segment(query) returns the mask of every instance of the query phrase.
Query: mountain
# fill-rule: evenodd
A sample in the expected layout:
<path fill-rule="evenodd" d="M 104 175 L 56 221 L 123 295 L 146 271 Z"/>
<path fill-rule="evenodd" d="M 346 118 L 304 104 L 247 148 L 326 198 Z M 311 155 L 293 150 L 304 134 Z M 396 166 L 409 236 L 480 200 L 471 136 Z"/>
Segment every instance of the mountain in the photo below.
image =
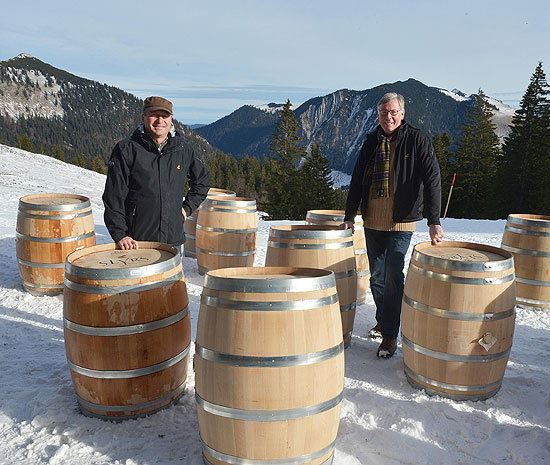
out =
<path fill-rule="evenodd" d="M 0 63 L 0 142 L 9 145 L 15 145 L 20 137 L 27 136 L 34 147 L 44 153 L 52 153 L 60 149 L 68 161 L 74 162 L 81 153 L 89 165 L 92 159 L 98 156 L 104 161 L 109 157 L 112 149 L 116 142 L 126 137 L 139 125 L 142 106 L 142 100 L 118 88 L 80 77 L 55 67 L 27 54 L 21 54 L 14 58 Z M 174 120 L 176 127 L 203 158 L 207 158 L 217 152 L 207 141 L 186 126 Z"/>
<path fill-rule="evenodd" d="M 352 170 L 366 134 L 374 129 L 378 123 L 376 108 L 377 103 L 384 94 L 391 91 L 400 93 L 405 96 L 406 120 L 412 125 L 420 128 L 432 137 L 437 133 L 447 132 L 455 141 L 464 117 L 464 111 L 471 99 L 458 91 L 450 91 L 428 86 L 412 78 L 407 80 L 378 86 L 371 89 L 360 91 L 343 89 L 322 97 L 313 98 L 294 109 L 295 116 L 301 127 L 301 136 L 305 138 L 307 144 L 320 143 L 323 153 L 329 160 L 332 168 L 337 169 L 349 174 Z M 270 104 L 265 106 L 244 106 L 227 116 L 211 124 L 200 128 L 196 131 L 212 144 L 221 150 L 236 156 L 247 154 L 263 158 L 268 152 L 269 144 L 277 122 L 280 105 Z M 502 139 L 508 132 L 508 126 L 513 115 L 513 109 L 494 99 L 489 99 L 495 111 L 496 132 Z"/>

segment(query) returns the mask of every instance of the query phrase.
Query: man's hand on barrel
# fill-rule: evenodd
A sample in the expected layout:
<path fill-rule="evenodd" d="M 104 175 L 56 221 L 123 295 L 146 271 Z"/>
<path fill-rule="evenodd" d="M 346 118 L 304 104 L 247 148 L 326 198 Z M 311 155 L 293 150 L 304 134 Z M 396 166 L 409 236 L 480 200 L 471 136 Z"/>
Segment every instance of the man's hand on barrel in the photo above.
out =
<path fill-rule="evenodd" d="M 117 243 L 119 248 L 123 250 L 138 249 L 139 247 L 138 242 L 136 241 L 132 238 L 128 236 L 126 236 Z"/>
<path fill-rule="evenodd" d="M 344 230 L 352 228 L 352 232 L 355 232 L 354 223 L 351 221 L 345 221 L 339 225 L 339 229 Z"/>
<path fill-rule="evenodd" d="M 432 245 L 436 245 L 442 242 L 443 241 L 444 233 L 442 228 L 441 225 L 437 224 L 431 224 L 429 227 L 429 233 L 431 240 Z"/>

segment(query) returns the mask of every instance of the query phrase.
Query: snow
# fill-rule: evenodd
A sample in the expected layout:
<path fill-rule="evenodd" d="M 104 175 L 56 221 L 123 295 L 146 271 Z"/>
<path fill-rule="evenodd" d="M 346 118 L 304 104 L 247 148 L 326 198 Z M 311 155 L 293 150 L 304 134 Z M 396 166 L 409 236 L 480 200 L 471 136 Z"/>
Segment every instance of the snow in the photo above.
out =
<path fill-rule="evenodd" d="M 63 305 L 61 296 L 35 297 L 23 290 L 16 262 L 15 235 L 18 200 L 24 195 L 49 192 L 79 193 L 91 199 L 98 243 L 111 242 L 102 219 L 103 208 L 101 200 L 105 176 L 43 156 L 0 145 L 0 342 L 0 365 L 2 369 L 0 388 L 0 464 L 140 465 L 165 464 L 202 465 L 202 460 L 194 393 L 194 373 L 189 363 L 187 391 L 178 404 L 145 418 L 116 423 L 85 417 L 79 412 L 65 354 L 62 324 Z M 346 371 L 344 398 L 334 460 L 334 465 L 382 464 L 386 465 L 413 464 L 483 465 L 490 464 L 542 465 L 550 462 L 550 312 L 518 307 L 513 347 L 501 390 L 489 400 L 460 402 L 426 394 L 411 387 L 405 379 L 400 339 L 395 357 L 385 360 L 375 358 L 377 342 L 366 338 L 367 330 L 374 325 L 374 305 L 369 292 L 366 303 L 358 307 L 352 346 L 345 351 Z M 442 221 L 447 239 L 483 243 L 499 247 L 505 221 L 447 220 Z M 195 333 L 203 278 L 198 274 L 194 259 L 184 258 L 184 268 L 190 301 L 193 341 Z M 287 222 L 260 222 L 258 252 L 255 265 L 261 266 L 265 258 L 266 244 L 270 226 Z M 425 222 L 420 222 L 412 244 L 428 239 Z"/>

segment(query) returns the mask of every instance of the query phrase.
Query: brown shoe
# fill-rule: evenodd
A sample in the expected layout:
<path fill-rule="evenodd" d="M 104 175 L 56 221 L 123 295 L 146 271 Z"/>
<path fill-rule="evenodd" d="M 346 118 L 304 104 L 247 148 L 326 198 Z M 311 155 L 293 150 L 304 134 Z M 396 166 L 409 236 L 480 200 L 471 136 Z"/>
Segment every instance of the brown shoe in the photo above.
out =
<path fill-rule="evenodd" d="M 382 338 L 380 323 L 377 323 L 374 327 L 369 330 L 368 335 L 369 338 L 376 339 Z"/>
<path fill-rule="evenodd" d="M 397 339 L 389 337 L 383 337 L 382 341 L 377 351 L 377 357 L 382 358 L 389 358 L 393 356 L 397 348 Z"/>

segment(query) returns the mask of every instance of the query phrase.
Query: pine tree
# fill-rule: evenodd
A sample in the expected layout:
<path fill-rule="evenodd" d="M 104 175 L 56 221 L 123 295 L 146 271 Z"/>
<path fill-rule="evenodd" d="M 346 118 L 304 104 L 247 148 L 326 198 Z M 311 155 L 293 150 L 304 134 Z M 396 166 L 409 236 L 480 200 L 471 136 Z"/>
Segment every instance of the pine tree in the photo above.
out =
<path fill-rule="evenodd" d="M 306 154 L 305 146 L 300 145 L 304 139 L 298 136 L 299 125 L 294 116 L 289 99 L 280 113 L 276 129 L 269 147 L 271 164 L 269 177 L 267 181 L 267 197 L 266 202 L 261 208 L 268 214 L 270 219 L 303 219 L 302 209 L 299 204 L 301 194 L 303 189 L 301 177 L 298 166 Z"/>
<path fill-rule="evenodd" d="M 28 135 L 24 134 L 25 135 L 17 136 L 17 138 L 16 147 L 29 152 L 34 152 L 35 150 L 34 146 Z"/>
<path fill-rule="evenodd" d="M 495 127 L 492 122 L 492 110 L 481 88 L 477 95 L 472 95 L 472 104 L 467 108 L 463 125 L 457 142 L 456 159 L 456 178 L 453 196 L 450 203 L 448 216 L 470 218 L 495 218 L 494 193 L 496 159 L 500 151 L 498 137 L 495 133 Z"/>
<path fill-rule="evenodd" d="M 328 159 L 323 155 L 319 144 L 313 144 L 311 148 L 311 153 L 306 159 L 305 163 L 300 171 L 302 175 L 304 189 L 301 198 L 303 200 L 301 210 L 301 217 L 306 218 L 307 210 L 316 209 L 335 209 L 337 201 L 336 193 L 333 187 L 334 183 L 329 165 Z"/>
<path fill-rule="evenodd" d="M 503 148 L 503 155 L 499 163 L 499 178 L 502 192 L 499 213 L 501 217 L 506 217 L 508 213 L 527 213 L 550 214 L 550 190 L 547 183 L 550 178 L 550 91 L 542 65 L 540 61 L 520 103 L 520 108 L 516 111 L 512 121 L 511 132 L 505 140 Z"/>
<path fill-rule="evenodd" d="M 451 140 L 448 134 L 445 132 L 442 134 L 436 134 L 433 138 L 433 146 L 440 168 L 442 188 L 442 196 L 448 195 L 454 171 L 453 172 L 454 167 L 449 148 L 451 144 Z"/>

